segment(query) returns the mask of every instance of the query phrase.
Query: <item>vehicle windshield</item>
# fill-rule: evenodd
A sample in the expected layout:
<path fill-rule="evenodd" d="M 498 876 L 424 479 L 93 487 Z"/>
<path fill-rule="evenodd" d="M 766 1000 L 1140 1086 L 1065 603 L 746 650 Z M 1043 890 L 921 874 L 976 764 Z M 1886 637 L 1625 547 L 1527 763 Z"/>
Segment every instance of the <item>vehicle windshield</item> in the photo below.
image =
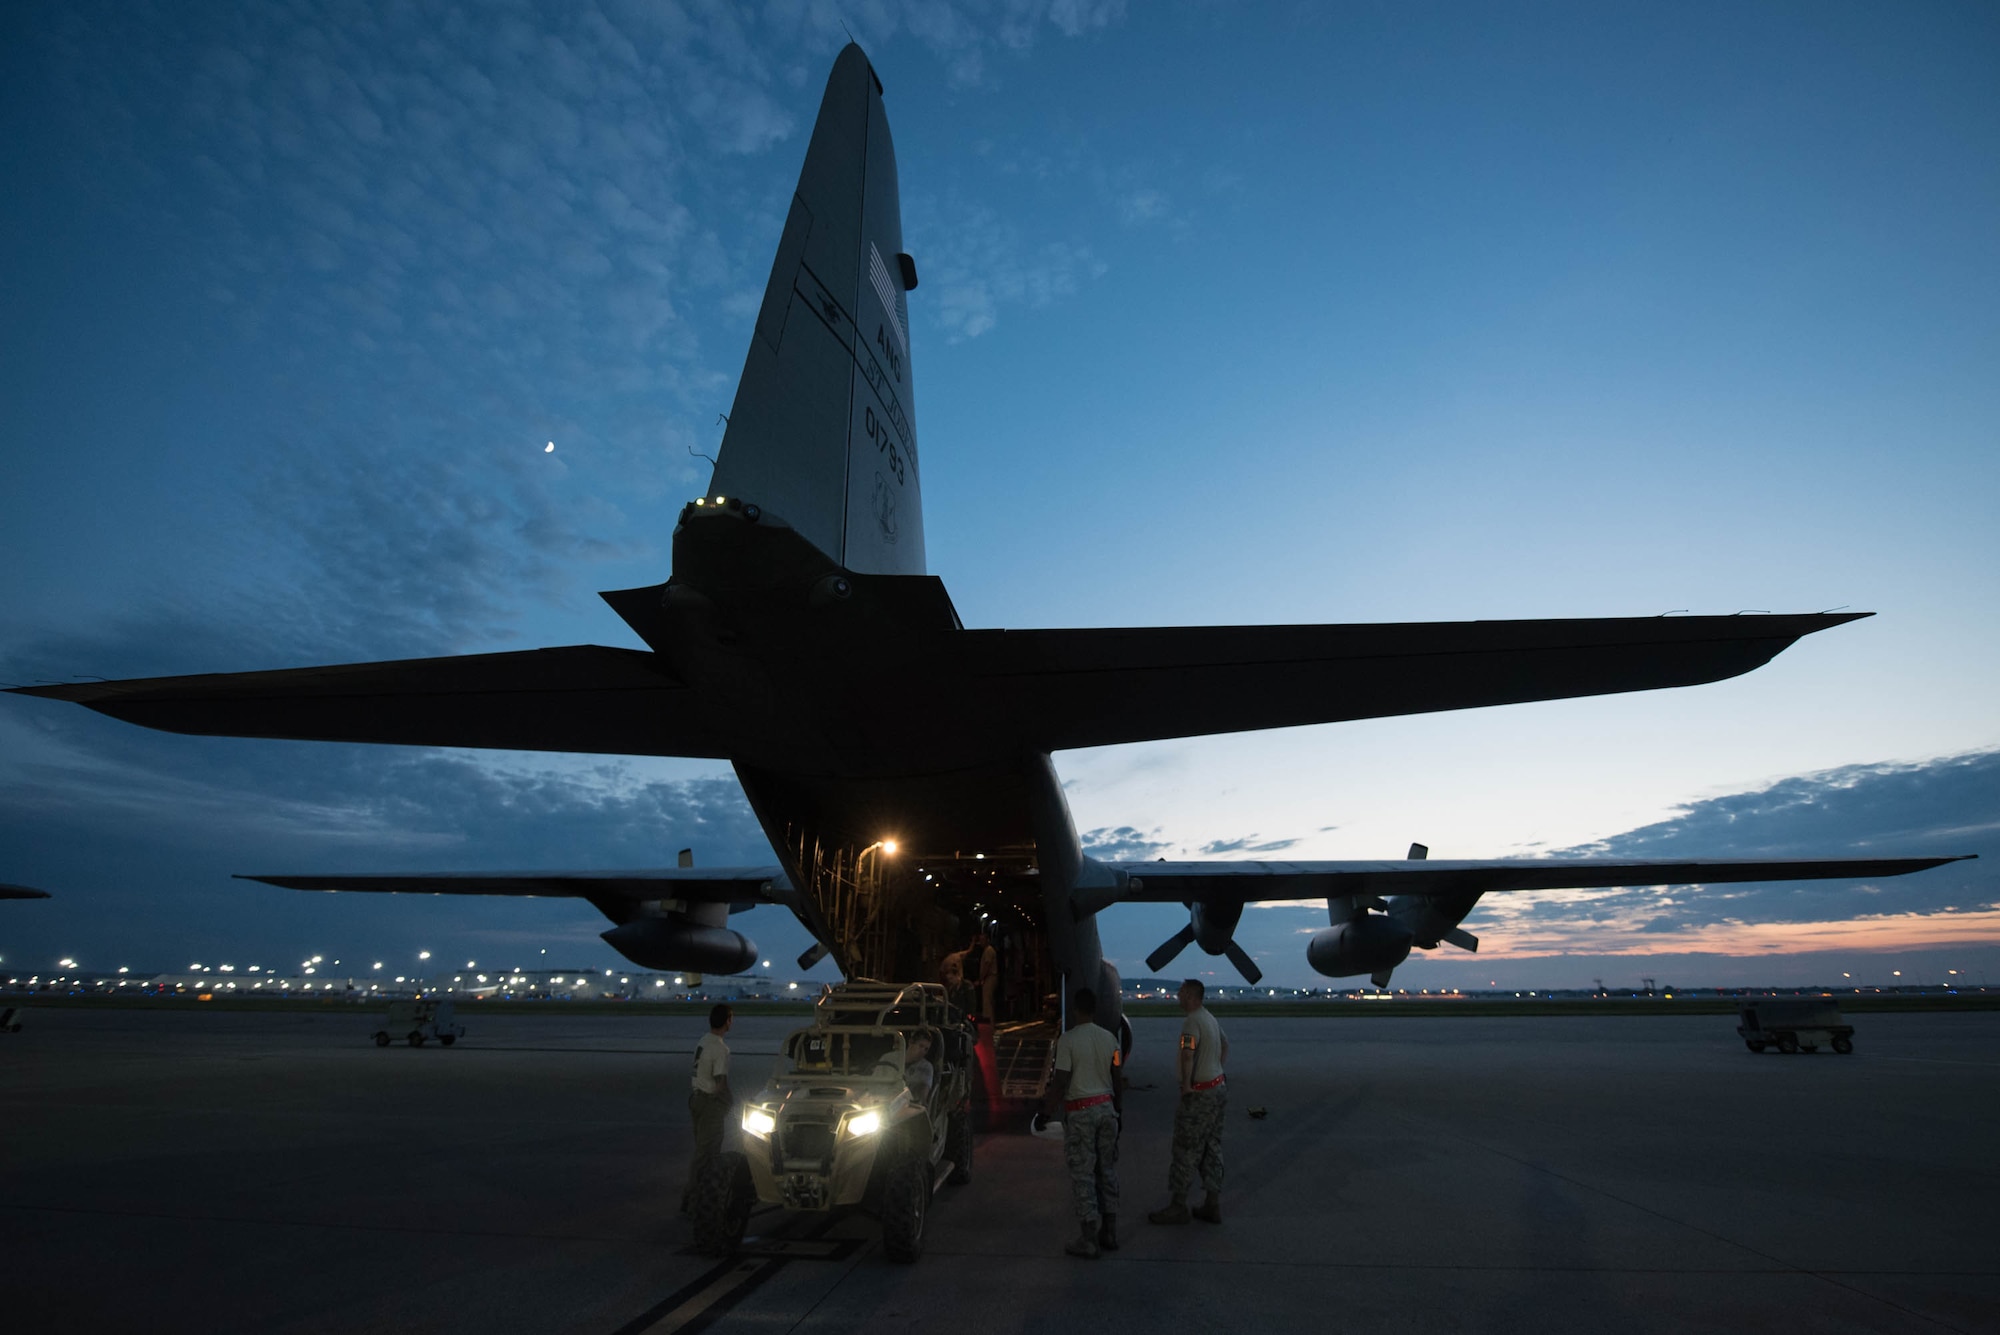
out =
<path fill-rule="evenodd" d="M 793 1073 L 833 1073 L 866 1076 L 883 1060 L 891 1057 L 897 1046 L 898 1036 L 894 1034 L 843 1033 L 808 1030 L 795 1035 L 790 1045 Z"/>

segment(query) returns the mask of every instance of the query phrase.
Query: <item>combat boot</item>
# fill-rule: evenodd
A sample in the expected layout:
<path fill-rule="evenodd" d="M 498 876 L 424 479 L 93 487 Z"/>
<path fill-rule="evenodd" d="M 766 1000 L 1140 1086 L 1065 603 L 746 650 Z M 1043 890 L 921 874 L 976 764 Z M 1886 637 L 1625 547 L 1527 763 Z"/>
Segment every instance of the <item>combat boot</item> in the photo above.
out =
<path fill-rule="evenodd" d="M 1192 1218 L 1213 1224 L 1222 1223 L 1218 1194 L 1209 1193 L 1202 1204 L 1191 1211 Z"/>
<path fill-rule="evenodd" d="M 1097 1237 L 1097 1244 L 1102 1251 L 1117 1251 L 1119 1246 L 1116 1228 L 1116 1214 L 1105 1214 L 1102 1218 Z"/>
<path fill-rule="evenodd" d="M 1175 1196 L 1166 1207 L 1149 1213 L 1148 1218 L 1151 1223 L 1158 1225 L 1184 1225 L 1190 1221 L 1191 1216 L 1184 1197 Z"/>
<path fill-rule="evenodd" d="M 1098 1259 L 1100 1252 L 1096 1231 L 1092 1225 L 1086 1222 L 1080 1225 L 1080 1233 L 1078 1237 L 1067 1244 L 1064 1251 L 1069 1255 L 1087 1259 Z"/>

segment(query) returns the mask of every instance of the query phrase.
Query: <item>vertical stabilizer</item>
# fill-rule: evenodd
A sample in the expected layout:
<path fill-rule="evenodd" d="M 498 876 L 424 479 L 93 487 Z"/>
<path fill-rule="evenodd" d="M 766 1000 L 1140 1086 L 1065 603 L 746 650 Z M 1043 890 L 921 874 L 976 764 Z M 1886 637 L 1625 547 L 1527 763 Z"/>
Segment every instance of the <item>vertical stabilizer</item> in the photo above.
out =
<path fill-rule="evenodd" d="M 742 498 L 781 518 L 842 566 L 860 573 L 915 575 L 925 570 L 906 290 L 916 284 L 914 266 L 903 253 L 895 160 L 879 84 L 861 48 L 851 44 L 840 53 L 829 79 L 754 331 L 711 486 L 711 495 Z"/>

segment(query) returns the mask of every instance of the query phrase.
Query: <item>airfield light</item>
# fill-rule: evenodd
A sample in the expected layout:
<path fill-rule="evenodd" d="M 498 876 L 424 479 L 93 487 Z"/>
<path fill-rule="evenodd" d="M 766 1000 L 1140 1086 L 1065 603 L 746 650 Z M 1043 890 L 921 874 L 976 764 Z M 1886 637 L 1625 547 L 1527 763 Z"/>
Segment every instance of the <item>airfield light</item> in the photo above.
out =
<path fill-rule="evenodd" d="M 469 959 L 465 968 L 471 969 L 476 967 L 475 961 Z"/>
<path fill-rule="evenodd" d="M 431 957 L 431 953 L 426 950 L 418 952 L 418 958 L 421 960 L 426 960 Z"/>
<path fill-rule="evenodd" d="M 378 970 L 383 968 L 383 962 L 378 961 L 373 964 L 373 968 Z"/>
<path fill-rule="evenodd" d="M 316 964 L 322 961 L 323 956 L 316 954 L 311 957 L 311 962 Z"/>
<path fill-rule="evenodd" d="M 655 983 L 656 988 L 662 987 L 666 986 L 664 980 L 656 980 Z"/>
<path fill-rule="evenodd" d="M 220 966 L 219 965 L 221 971 L 226 973 L 235 971 L 235 966 L 226 963 Z"/>
<path fill-rule="evenodd" d="M 1892 972 L 1894 977 L 1901 977 L 1901 970 L 1897 970 Z"/>
<path fill-rule="evenodd" d="M 64 958 L 59 961 L 59 966 L 66 969 L 78 967 L 76 961 L 71 958 Z"/>
<path fill-rule="evenodd" d="M 769 959 L 761 961 L 761 966 L 766 968 L 770 967 L 771 962 Z"/>
<path fill-rule="evenodd" d="M 129 967 L 121 966 L 117 971 L 121 974 L 129 973 Z"/>
<path fill-rule="evenodd" d="M 308 975 L 314 974 L 317 971 L 311 967 L 304 968 L 304 973 Z"/>
<path fill-rule="evenodd" d="M 675 985 L 683 985 L 683 978 L 677 976 L 674 980 Z"/>
<path fill-rule="evenodd" d="M 798 982 L 795 981 L 788 983 L 788 990 L 797 990 L 798 986 Z"/>

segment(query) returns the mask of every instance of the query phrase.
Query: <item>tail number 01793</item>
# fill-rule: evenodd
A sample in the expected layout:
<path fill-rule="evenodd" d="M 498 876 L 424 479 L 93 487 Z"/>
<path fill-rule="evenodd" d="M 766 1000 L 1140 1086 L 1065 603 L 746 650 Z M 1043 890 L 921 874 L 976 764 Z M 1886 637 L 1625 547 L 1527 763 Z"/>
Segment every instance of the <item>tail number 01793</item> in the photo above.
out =
<path fill-rule="evenodd" d="M 888 426 L 878 418 L 872 406 L 864 406 L 864 423 L 866 432 L 878 447 L 878 451 L 886 455 L 887 461 L 899 484 L 905 481 L 903 461 L 898 447 L 892 438 Z"/>

